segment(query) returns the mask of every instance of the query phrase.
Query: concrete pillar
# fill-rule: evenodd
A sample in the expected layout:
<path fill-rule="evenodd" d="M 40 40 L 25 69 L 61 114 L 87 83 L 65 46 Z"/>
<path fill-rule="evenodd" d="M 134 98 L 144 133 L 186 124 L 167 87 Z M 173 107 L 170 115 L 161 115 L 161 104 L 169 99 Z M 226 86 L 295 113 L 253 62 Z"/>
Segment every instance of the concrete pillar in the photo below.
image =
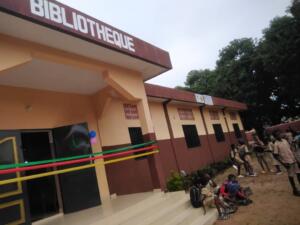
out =
<path fill-rule="evenodd" d="M 153 123 L 151 118 L 150 111 L 144 85 L 143 77 L 139 74 L 131 71 L 126 71 L 110 70 L 105 73 L 104 78 L 107 83 L 117 92 L 127 100 L 137 104 L 142 129 L 145 141 L 149 141 L 156 140 Z M 165 189 L 165 184 L 166 182 L 164 176 L 161 159 L 159 154 L 148 157 L 148 161 L 151 174 L 152 181 L 154 188 L 158 188 Z"/>

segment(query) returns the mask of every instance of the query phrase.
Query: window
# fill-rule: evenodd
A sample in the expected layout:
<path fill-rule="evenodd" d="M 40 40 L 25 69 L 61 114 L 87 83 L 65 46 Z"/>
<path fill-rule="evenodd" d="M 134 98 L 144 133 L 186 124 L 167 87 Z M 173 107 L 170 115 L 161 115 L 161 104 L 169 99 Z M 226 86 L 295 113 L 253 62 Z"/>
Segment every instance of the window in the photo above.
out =
<path fill-rule="evenodd" d="M 215 133 L 215 135 L 217 142 L 221 142 L 225 141 L 225 138 L 223 130 L 221 124 L 213 124 L 213 128 Z"/>
<path fill-rule="evenodd" d="M 236 112 L 230 112 L 230 119 L 233 120 L 237 120 L 237 116 Z"/>
<path fill-rule="evenodd" d="M 132 145 L 136 145 L 144 143 L 144 138 L 142 133 L 142 129 L 139 127 L 130 127 L 128 128 L 131 142 Z M 144 153 L 146 153 L 142 151 L 140 152 L 133 153 L 136 155 Z M 146 158 L 144 157 L 138 157 L 140 158 L 134 158 L 137 160 Z"/>
<path fill-rule="evenodd" d="M 124 105 L 124 110 L 126 119 L 130 120 L 134 120 L 139 119 L 138 111 L 137 106 L 138 105 L 130 104 L 124 104 L 123 107 Z"/>
<path fill-rule="evenodd" d="M 194 117 L 192 109 L 187 109 L 179 108 L 178 111 L 180 119 L 181 120 L 194 120 Z"/>
<path fill-rule="evenodd" d="M 197 130 L 196 126 L 194 125 L 182 125 L 184 133 L 186 143 L 188 148 L 192 148 L 197 147 L 201 145 Z"/>
<path fill-rule="evenodd" d="M 218 110 L 211 110 L 209 111 L 210 117 L 210 119 L 213 120 L 219 120 L 220 118 L 219 119 L 219 114 Z"/>
<path fill-rule="evenodd" d="M 235 135 L 237 139 L 242 138 L 242 135 L 238 124 L 236 122 L 234 125 L 233 123 L 233 127 L 234 129 Z"/>

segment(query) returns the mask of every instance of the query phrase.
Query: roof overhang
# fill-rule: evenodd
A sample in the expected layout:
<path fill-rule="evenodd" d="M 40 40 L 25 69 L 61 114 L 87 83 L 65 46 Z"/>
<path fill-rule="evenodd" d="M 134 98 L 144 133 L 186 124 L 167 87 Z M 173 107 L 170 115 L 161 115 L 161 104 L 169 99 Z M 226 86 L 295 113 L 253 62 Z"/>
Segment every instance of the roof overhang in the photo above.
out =
<path fill-rule="evenodd" d="M 162 103 L 170 101 L 169 100 L 169 99 L 157 97 L 147 96 L 148 101 L 151 102 Z"/>
<path fill-rule="evenodd" d="M 177 90 L 177 89 L 160 86 L 146 83 L 145 86 L 146 93 L 148 97 L 155 98 L 153 97 L 159 98 L 168 99 L 168 102 L 174 104 L 183 104 L 197 106 L 202 107 L 223 109 L 236 111 L 240 111 L 247 110 L 247 105 L 239 102 L 211 96 L 199 94 L 183 90 Z"/>
<path fill-rule="evenodd" d="M 0 85 L 14 87 L 26 88 L 33 89 L 57 92 L 69 93 L 76 94 L 87 95 L 91 95 L 95 94 L 100 90 L 106 87 L 107 84 L 103 78 L 103 74 L 98 71 L 86 70 L 86 69 L 58 63 L 40 59 L 33 58 L 31 61 L 24 64 L 18 66 L 13 69 L 5 70 L 0 73 Z"/>
<path fill-rule="evenodd" d="M 169 104 L 178 105 L 189 107 L 200 107 L 205 105 L 201 103 L 199 103 L 184 101 L 171 100 L 169 103 Z"/>
<path fill-rule="evenodd" d="M 40 44 L 101 61 L 110 64 L 137 71 L 143 74 L 144 80 L 150 79 L 171 69 L 172 67 L 169 54 L 165 51 L 126 33 L 56 1 L 52 0 L 42 1 L 44 0 L 0 0 L 0 33 L 6 35 Z M 50 18 L 49 11 L 45 11 L 47 7 L 54 8 L 58 10 L 61 22 Z M 43 2 L 48 3 L 46 7 Z M 75 24 L 79 22 L 81 25 Z M 100 31 L 104 31 L 103 35 Z M 41 5 L 38 5 L 39 1 Z"/>

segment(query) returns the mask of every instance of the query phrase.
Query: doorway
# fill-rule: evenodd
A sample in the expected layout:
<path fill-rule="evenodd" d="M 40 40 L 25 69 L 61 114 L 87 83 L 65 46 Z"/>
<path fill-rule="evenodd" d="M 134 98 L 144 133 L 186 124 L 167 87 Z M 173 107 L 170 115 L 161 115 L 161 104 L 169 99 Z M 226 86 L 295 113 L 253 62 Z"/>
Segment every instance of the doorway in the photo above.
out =
<path fill-rule="evenodd" d="M 46 218 L 54 215 L 59 213 L 60 207 L 59 208 L 58 189 L 59 191 L 58 184 L 54 176 L 50 176 L 37 179 L 26 181 L 30 212 L 32 222 Z M 54 153 L 51 147 L 49 135 L 51 133 L 47 131 L 39 131 L 35 132 L 21 132 L 22 148 L 25 163 L 28 162 L 36 161 L 52 159 L 54 158 Z M 53 168 L 45 168 L 47 169 L 42 169 L 30 171 L 25 172 L 24 176 L 34 175 L 35 174 L 53 171 Z"/>

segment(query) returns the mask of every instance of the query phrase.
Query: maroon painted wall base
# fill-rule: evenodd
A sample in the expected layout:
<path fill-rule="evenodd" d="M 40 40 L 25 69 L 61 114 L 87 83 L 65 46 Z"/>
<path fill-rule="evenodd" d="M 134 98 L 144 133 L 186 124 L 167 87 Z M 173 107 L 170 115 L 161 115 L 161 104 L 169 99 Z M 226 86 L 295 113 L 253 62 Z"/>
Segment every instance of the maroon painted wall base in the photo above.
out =
<path fill-rule="evenodd" d="M 106 172 L 110 193 L 120 195 L 131 194 L 135 193 L 151 191 L 153 190 L 153 186 L 148 160 L 146 159 L 138 160 L 132 159 L 128 160 L 114 164 L 109 164 L 105 166 Z M 121 147 L 129 146 L 130 144 L 119 146 L 115 146 L 103 147 L 103 150 L 120 148 Z"/>

